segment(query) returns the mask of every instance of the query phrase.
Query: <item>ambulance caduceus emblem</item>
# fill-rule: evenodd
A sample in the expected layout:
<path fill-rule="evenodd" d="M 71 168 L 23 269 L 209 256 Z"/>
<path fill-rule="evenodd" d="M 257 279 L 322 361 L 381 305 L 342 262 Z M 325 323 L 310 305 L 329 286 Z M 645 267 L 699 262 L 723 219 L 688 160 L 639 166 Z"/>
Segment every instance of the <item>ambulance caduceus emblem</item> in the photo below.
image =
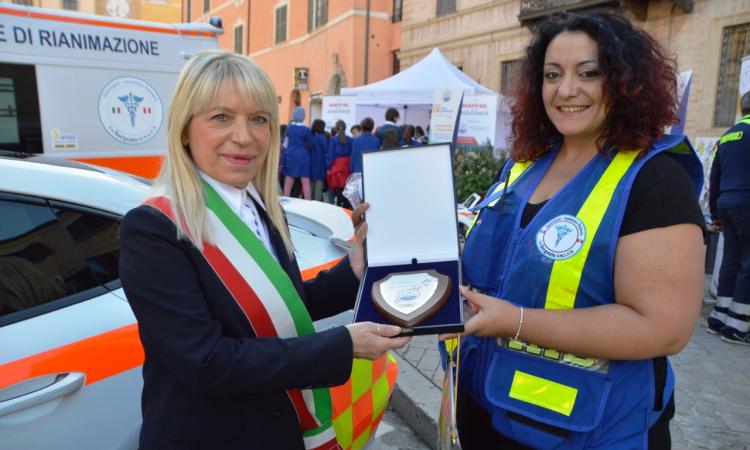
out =
<path fill-rule="evenodd" d="M 120 77 L 109 82 L 102 91 L 99 98 L 99 116 L 103 126 L 110 136 L 122 143 L 132 145 L 138 145 L 151 139 L 160 129 L 163 117 L 163 108 L 161 100 L 153 87 L 143 80 L 132 77 Z"/>
<path fill-rule="evenodd" d="M 570 215 L 560 215 L 546 223 L 538 232 L 536 238 L 536 244 L 540 253 L 553 260 L 562 260 L 570 258 L 577 254 L 584 245 L 586 238 L 586 228 L 584 223 L 577 217 Z"/>

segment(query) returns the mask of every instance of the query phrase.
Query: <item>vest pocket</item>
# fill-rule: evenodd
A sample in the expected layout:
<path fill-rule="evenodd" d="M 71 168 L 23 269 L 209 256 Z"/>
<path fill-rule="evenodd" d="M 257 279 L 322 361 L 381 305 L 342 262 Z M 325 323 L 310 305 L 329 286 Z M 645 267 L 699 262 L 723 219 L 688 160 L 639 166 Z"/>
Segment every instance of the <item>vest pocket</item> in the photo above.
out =
<path fill-rule="evenodd" d="M 463 280 L 470 285 L 482 291 L 493 291 L 499 284 L 499 280 L 510 246 L 507 241 L 513 240 L 513 225 L 515 214 L 517 199 L 510 191 L 507 196 L 494 206 L 485 208 L 480 211 L 477 221 L 467 237 L 462 259 Z M 501 209 L 500 203 L 504 205 Z"/>
<path fill-rule="evenodd" d="M 578 368 L 501 348 L 496 348 L 491 358 L 484 386 L 484 393 L 493 409 L 493 416 L 510 412 L 550 426 L 575 432 L 590 432 L 600 423 L 609 394 L 612 382 L 606 374 Z"/>

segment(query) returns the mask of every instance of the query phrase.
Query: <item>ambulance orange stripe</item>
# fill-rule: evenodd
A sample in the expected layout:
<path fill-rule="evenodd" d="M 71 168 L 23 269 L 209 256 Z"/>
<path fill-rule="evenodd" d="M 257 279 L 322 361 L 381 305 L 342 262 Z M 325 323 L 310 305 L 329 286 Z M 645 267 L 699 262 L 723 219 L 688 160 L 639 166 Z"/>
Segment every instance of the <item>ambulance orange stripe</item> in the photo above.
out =
<path fill-rule="evenodd" d="M 116 23 L 94 19 L 71 17 L 40 12 L 20 10 L 0 7 L 0 13 L 17 16 L 46 20 L 79 24 L 91 25 L 122 29 L 152 32 L 167 34 L 187 35 L 191 36 L 212 37 L 216 35 L 214 32 L 193 30 L 189 31 L 184 31 L 172 28 L 165 28 L 150 26 L 125 23 Z"/>
<path fill-rule="evenodd" d="M 73 372 L 81 372 L 86 374 L 86 384 L 91 384 L 122 372 L 142 365 L 144 360 L 144 354 L 139 337 L 137 324 L 133 323 L 129 325 L 21 359 L 0 365 L 0 389 L 25 380 L 39 376 Z"/>
<path fill-rule="evenodd" d="M 115 157 L 91 158 L 71 158 L 77 161 L 94 165 L 103 166 L 151 179 L 155 178 L 158 174 L 162 164 L 163 156 L 154 155 L 154 156 Z"/>
<path fill-rule="evenodd" d="M 303 270 L 301 272 L 302 277 L 305 281 L 313 278 L 321 271 L 329 269 L 337 264 L 343 258 L 339 258 L 329 262 Z"/>

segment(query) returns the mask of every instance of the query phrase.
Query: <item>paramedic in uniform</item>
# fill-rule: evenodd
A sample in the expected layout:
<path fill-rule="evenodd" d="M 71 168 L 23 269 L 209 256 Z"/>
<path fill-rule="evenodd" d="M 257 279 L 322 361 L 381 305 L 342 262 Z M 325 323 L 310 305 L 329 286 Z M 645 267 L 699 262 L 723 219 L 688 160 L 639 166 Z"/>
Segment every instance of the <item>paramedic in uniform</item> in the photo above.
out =
<path fill-rule="evenodd" d="M 746 93 L 741 99 L 742 118 L 720 138 L 710 175 L 709 205 L 712 219 L 721 229 L 724 235 L 723 256 L 719 276 L 718 295 L 717 302 L 708 320 L 708 331 L 715 334 L 722 333 L 722 339 L 728 342 L 750 345 L 750 136 L 750 93 Z"/>
<path fill-rule="evenodd" d="M 186 64 L 178 80 L 168 119 L 168 152 L 154 192 L 145 204 L 130 211 L 122 221 L 120 271 L 123 287 L 137 319 L 144 351 L 142 407 L 143 420 L 139 449 L 221 448 L 225 450 L 338 448 L 331 424 L 329 386 L 344 383 L 350 375 L 353 355 L 373 359 L 389 349 L 404 345 L 409 338 L 388 338 L 400 332 L 400 327 L 362 323 L 315 332 L 311 321 L 352 308 L 364 265 L 362 242 L 367 227 L 360 227 L 349 257 L 303 284 L 277 194 L 279 138 L 278 110 L 275 90 L 266 74 L 247 57 L 214 49 L 194 54 Z"/>
<path fill-rule="evenodd" d="M 468 235 L 463 256 L 463 280 L 475 290 L 461 289 L 478 312 L 466 322 L 466 332 L 472 334 L 462 340 L 457 414 L 460 437 L 464 449 L 490 448 L 621 449 L 669 448 L 670 438 L 668 425 L 674 411 L 674 377 L 666 356 L 679 352 L 687 344 L 702 305 L 703 267 L 702 216 L 696 200 L 702 168 L 685 137 L 663 136 L 663 129 L 677 120 L 675 64 L 646 33 L 633 27 L 626 18 L 607 11 L 557 15 L 538 25 L 527 51 L 514 111 L 511 159 L 484 201 L 479 216 Z"/>

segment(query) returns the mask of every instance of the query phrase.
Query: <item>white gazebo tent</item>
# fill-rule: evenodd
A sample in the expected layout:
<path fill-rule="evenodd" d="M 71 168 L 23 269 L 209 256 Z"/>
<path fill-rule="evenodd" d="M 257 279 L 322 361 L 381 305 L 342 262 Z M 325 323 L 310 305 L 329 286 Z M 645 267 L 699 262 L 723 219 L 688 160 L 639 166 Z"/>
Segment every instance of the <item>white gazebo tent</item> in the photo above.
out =
<path fill-rule="evenodd" d="M 465 95 L 498 95 L 498 105 L 495 146 L 503 146 L 507 139 L 510 115 L 503 96 L 481 85 L 462 72 L 445 57 L 439 49 L 435 48 L 423 59 L 399 73 L 389 78 L 363 86 L 352 88 L 342 88 L 341 96 L 356 96 L 356 116 L 358 121 L 369 116 L 379 125 L 383 123 L 385 110 L 390 107 L 395 107 L 400 111 L 401 123 L 405 123 L 426 126 L 429 122 L 429 112 L 432 107 L 435 90 L 449 88 L 463 88 Z"/>

